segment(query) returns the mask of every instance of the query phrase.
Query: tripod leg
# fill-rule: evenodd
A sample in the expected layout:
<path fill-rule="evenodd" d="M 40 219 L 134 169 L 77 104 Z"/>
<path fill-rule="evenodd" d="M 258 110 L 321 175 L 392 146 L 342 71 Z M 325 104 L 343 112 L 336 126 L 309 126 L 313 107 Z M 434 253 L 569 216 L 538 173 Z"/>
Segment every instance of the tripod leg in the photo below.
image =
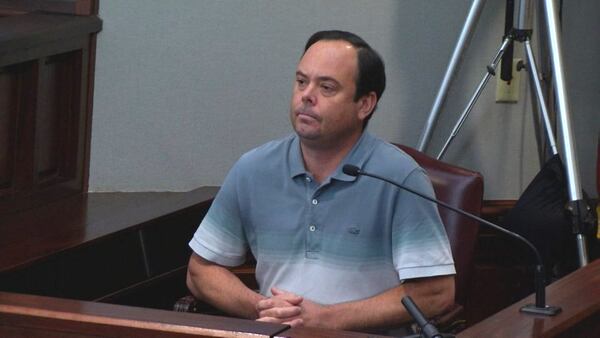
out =
<path fill-rule="evenodd" d="M 433 129 L 446 98 L 451 83 L 456 73 L 464 52 L 466 46 L 471 38 L 484 4 L 486 0 L 474 0 L 469 11 L 468 15 L 456 45 L 447 69 L 436 97 L 426 124 L 425 129 L 420 138 L 417 149 L 424 152 L 431 138 Z"/>
<path fill-rule="evenodd" d="M 445 143 L 437 157 L 438 160 L 442 158 L 448 147 L 466 120 L 466 119 L 472 110 L 477 100 L 491 77 L 495 75 L 495 70 L 502 56 L 512 41 L 512 36 L 509 36 L 504 39 L 498 51 L 491 64 L 487 66 L 487 71 L 467 105 L 467 106 L 459 118 L 459 120 L 452 130 L 451 134 Z"/>
<path fill-rule="evenodd" d="M 549 143 L 553 154 L 557 154 L 558 152 L 553 131 L 548 112 L 547 106 L 545 102 L 541 85 L 538 75 L 539 74 L 529 39 L 524 41 L 526 54 L 527 66 L 531 83 L 534 89 L 536 96 L 538 105 L 541 111 L 545 127 Z"/>
<path fill-rule="evenodd" d="M 560 123 L 564 153 L 563 159 L 565 163 L 566 174 L 567 178 L 570 203 L 570 210 L 573 216 L 573 230 L 576 235 L 580 267 L 588 264 L 587 246 L 585 236 L 583 233 L 584 224 L 583 220 L 585 209 L 580 181 L 578 174 L 578 164 L 576 156 L 576 150 L 574 138 L 572 132 L 563 66 L 558 18 L 555 1 L 553 0 L 544 0 L 544 12 L 546 20 L 549 45 L 552 58 L 552 67 L 555 80 L 555 85 L 558 108 L 558 118 Z"/>

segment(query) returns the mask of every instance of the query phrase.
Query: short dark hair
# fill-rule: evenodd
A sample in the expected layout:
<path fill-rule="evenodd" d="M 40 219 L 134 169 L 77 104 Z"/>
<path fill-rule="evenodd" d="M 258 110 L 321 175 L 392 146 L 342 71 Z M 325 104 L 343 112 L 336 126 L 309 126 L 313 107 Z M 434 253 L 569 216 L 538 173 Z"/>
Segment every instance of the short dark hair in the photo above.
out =
<path fill-rule="evenodd" d="M 315 43 L 322 40 L 342 40 L 348 42 L 357 50 L 358 64 L 358 75 L 356 79 L 356 91 L 354 97 L 355 101 L 373 91 L 376 94 L 378 102 L 381 97 L 385 89 L 386 82 L 385 69 L 384 63 L 380 55 L 368 44 L 362 38 L 351 32 L 336 30 L 331 30 L 327 31 L 320 31 L 313 34 L 308 40 L 304 49 L 304 53 Z M 363 128 L 366 128 L 369 120 L 377 108 L 377 102 L 372 113 L 364 120 Z"/>

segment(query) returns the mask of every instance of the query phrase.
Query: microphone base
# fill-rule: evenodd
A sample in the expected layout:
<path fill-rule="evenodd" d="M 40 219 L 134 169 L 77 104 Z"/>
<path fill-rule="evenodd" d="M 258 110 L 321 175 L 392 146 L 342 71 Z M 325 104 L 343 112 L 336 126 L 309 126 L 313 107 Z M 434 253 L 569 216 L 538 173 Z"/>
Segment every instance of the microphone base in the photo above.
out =
<path fill-rule="evenodd" d="M 554 316 L 561 312 L 563 310 L 559 307 L 546 305 L 545 307 L 538 307 L 534 304 L 528 304 L 520 309 L 520 312 L 548 316 Z"/>

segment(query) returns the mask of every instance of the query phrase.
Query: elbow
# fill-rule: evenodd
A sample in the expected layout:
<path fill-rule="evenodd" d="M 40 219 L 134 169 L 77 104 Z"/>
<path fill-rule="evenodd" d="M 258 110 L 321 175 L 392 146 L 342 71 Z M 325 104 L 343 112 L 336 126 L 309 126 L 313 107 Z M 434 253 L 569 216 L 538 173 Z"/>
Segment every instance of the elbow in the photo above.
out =
<path fill-rule="evenodd" d="M 443 285 L 442 289 L 437 298 L 439 302 L 438 307 L 441 311 L 439 312 L 443 313 L 453 308 L 455 301 L 455 279 L 453 275 L 452 277 L 447 279 Z"/>
<path fill-rule="evenodd" d="M 202 275 L 198 273 L 199 266 L 197 260 L 199 259 L 195 257 L 193 253 L 189 261 L 186 276 L 186 285 L 188 289 L 192 294 L 195 297 L 202 300 L 203 296 L 201 290 L 198 285 L 200 276 Z"/>
<path fill-rule="evenodd" d="M 450 295 L 450 293 L 444 297 L 443 296 L 441 301 L 440 308 L 441 309 L 443 309 L 442 313 L 448 311 L 453 308 L 455 304 L 454 291 L 453 289 Z"/>
<path fill-rule="evenodd" d="M 452 309 L 455 305 L 455 280 L 454 276 L 440 276 L 442 277 L 437 277 L 426 294 L 425 299 L 427 299 L 428 305 L 422 310 L 431 316 L 435 316 L 443 314 Z"/>
<path fill-rule="evenodd" d="M 197 293 L 196 288 L 194 284 L 192 273 L 190 270 L 190 268 L 188 265 L 188 269 L 186 275 L 186 285 L 188 289 L 193 295 L 197 297 Z"/>
<path fill-rule="evenodd" d="M 447 275 L 445 276 L 432 277 L 426 279 L 421 282 L 411 283 L 406 283 L 405 286 L 406 294 L 412 297 L 418 304 L 426 315 L 431 317 L 443 314 L 454 306 L 455 290 L 455 280 L 453 275 Z"/>

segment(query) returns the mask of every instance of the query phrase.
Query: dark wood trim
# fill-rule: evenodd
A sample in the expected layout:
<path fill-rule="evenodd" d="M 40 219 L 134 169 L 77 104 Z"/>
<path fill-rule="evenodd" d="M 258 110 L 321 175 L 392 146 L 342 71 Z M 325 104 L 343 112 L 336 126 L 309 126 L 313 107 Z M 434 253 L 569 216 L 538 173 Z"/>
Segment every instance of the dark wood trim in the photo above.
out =
<path fill-rule="evenodd" d="M 40 337 L 196 337 L 229 337 L 233 338 L 276 337 L 305 338 L 378 338 L 386 336 L 363 333 L 313 328 L 298 328 L 290 329 L 287 325 L 267 323 L 226 317 L 158 310 L 108 304 L 0 292 L 0 334 L 11 333 L 16 335 L 35 334 Z"/>
<path fill-rule="evenodd" d="M 514 266 L 514 260 L 504 259 L 514 251 L 514 246 L 518 244 L 504 234 L 481 224 L 475 254 L 475 260 L 465 310 L 466 327 L 471 326 L 481 321 L 529 293 L 532 280 L 527 272 L 523 270 L 521 266 Z M 515 204 L 516 200 L 484 200 L 481 214 L 483 219 L 499 224 L 504 216 Z"/>
<path fill-rule="evenodd" d="M 84 108 L 86 112 L 84 120 L 82 122 L 84 125 L 83 130 L 84 134 L 82 136 L 84 140 L 83 148 L 83 165 L 82 172 L 83 176 L 82 189 L 86 193 L 89 189 L 89 182 L 90 160 L 93 111 L 93 105 L 95 77 L 96 50 L 97 40 L 97 33 L 95 33 L 90 36 L 89 42 L 87 64 L 87 78 L 84 83 L 87 83 L 86 92 L 81 94 L 86 95 L 84 102 L 86 103 L 86 107 Z"/>
<path fill-rule="evenodd" d="M 80 48 L 82 44 L 81 41 L 70 41 L 74 39 L 88 38 L 90 34 L 99 32 L 102 27 L 102 21 L 97 17 L 92 16 L 88 17 L 39 13 L 29 13 L 21 15 L 5 17 L 0 20 L 0 65 L 7 65 L 21 62 Z M 86 42 L 83 47 L 88 47 Z"/>
<path fill-rule="evenodd" d="M 0 23 L 0 66 L 5 71 L 17 71 L 15 89 L 3 88 L 16 93 L 2 93 L 5 97 L 10 94 L 20 105 L 15 109 L 17 125 L 9 141 L 16 160 L 3 159 L 2 166 L 13 165 L 11 181 L 0 192 L 0 214 L 19 211 L 87 191 L 88 185 L 91 124 L 96 37 L 102 26 L 102 21 L 94 16 L 80 16 L 35 12 L 1 18 Z M 76 4 L 76 1 L 62 2 Z"/>
<path fill-rule="evenodd" d="M 546 287 L 546 304 L 562 307 L 562 312 L 554 317 L 540 316 L 521 313 L 519 310 L 522 306 L 536 302 L 533 295 L 527 297 L 474 326 L 460 333 L 458 337 L 462 338 L 475 337 L 511 337 L 515 338 L 526 337 L 597 337 L 600 333 L 600 260 L 597 260 Z"/>
<path fill-rule="evenodd" d="M 82 194 L 59 200 L 41 207 L 12 214 L 0 218 L 0 290 L 10 292 L 92 301 L 97 300 L 123 305 L 139 306 L 158 309 L 172 309 L 177 300 L 190 292 L 186 289 L 185 277 L 186 265 L 191 253 L 188 243 L 208 209 L 218 189 L 214 187 L 204 187 L 188 192 L 125 193 L 94 193 Z"/>
<path fill-rule="evenodd" d="M 39 207 L 32 212 L 26 211 L 5 215 L 0 220 L 0 273 L 30 264 L 49 255 L 105 238 L 118 235 L 121 231 L 133 231 L 152 221 L 158 220 L 175 212 L 183 212 L 189 208 L 207 208 L 218 190 L 218 187 L 204 187 L 185 193 L 99 193 L 79 194 Z"/>
<path fill-rule="evenodd" d="M 98 0 L 29 0 L 0 0 L 0 8 L 10 13 L 10 11 L 17 12 L 28 12 L 41 11 L 53 13 L 57 13 L 77 15 L 85 16 L 86 15 L 98 15 Z"/>
<path fill-rule="evenodd" d="M 301 338 L 375 338 L 390 337 L 381 335 L 346 331 L 339 331 L 335 330 L 318 328 L 310 327 L 294 327 L 296 328 L 291 328 L 279 334 L 278 337 Z"/>
<path fill-rule="evenodd" d="M 484 200 L 482 210 L 482 215 L 487 219 L 495 218 L 503 215 L 511 209 L 512 209 L 518 200 Z"/>
<path fill-rule="evenodd" d="M 265 323 L 248 320 L 167 311 L 71 300 L 47 297 L 15 294 L 0 292 L 0 334 L 4 328 L 19 328 L 21 333 L 25 330 L 37 332 L 54 332 L 89 336 L 112 337 L 118 336 L 125 337 L 273 337 L 289 327 L 285 325 Z"/>
<path fill-rule="evenodd" d="M 0 7 L 0 18 L 9 16 L 13 16 L 20 15 L 28 13 L 27 11 L 23 10 L 14 9 L 12 8 Z"/>

